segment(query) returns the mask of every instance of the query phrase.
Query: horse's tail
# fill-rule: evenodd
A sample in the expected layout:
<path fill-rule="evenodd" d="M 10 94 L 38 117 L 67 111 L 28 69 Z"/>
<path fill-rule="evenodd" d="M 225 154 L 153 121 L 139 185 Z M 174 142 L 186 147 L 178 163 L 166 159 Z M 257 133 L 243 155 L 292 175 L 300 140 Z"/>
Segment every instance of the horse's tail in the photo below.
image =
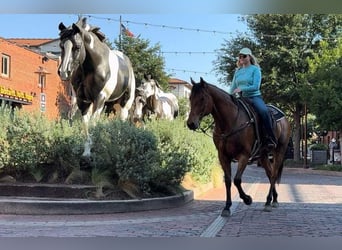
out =
<path fill-rule="evenodd" d="M 280 184 L 282 173 L 284 165 L 284 164 L 283 160 L 280 165 L 278 170 L 276 182 L 279 184 Z"/>

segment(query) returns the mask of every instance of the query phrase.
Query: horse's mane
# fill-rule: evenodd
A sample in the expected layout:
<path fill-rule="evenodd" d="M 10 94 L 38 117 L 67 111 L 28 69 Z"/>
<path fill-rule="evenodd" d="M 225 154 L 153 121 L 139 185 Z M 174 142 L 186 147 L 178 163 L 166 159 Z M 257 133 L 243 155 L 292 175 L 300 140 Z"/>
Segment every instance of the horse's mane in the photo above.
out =
<path fill-rule="evenodd" d="M 236 104 L 238 104 L 238 103 L 235 97 L 224 90 L 220 88 L 213 84 L 205 82 L 206 86 L 212 90 L 219 93 L 225 99 L 232 101 Z M 192 93 L 193 91 L 195 95 L 197 91 L 198 92 L 203 88 L 201 84 L 194 84 L 192 88 Z"/>
<path fill-rule="evenodd" d="M 94 33 L 99 39 L 101 42 L 105 42 L 104 41 L 106 38 L 105 34 L 101 32 L 99 27 L 91 27 L 89 31 L 90 32 Z"/>
<path fill-rule="evenodd" d="M 100 31 L 100 27 L 92 26 L 90 26 L 89 30 L 86 31 L 93 33 L 101 42 L 104 42 L 106 38 L 105 34 Z M 60 31 L 59 35 L 62 40 L 69 37 L 70 36 L 75 34 L 75 31 L 70 27 L 67 28 L 61 31 Z"/>

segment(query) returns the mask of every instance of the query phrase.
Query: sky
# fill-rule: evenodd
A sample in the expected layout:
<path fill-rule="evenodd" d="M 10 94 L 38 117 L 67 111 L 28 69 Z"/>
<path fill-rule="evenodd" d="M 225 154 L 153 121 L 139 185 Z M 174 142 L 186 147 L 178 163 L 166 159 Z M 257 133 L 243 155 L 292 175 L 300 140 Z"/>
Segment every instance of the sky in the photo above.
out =
<path fill-rule="evenodd" d="M 124 25 L 136 36 L 150 41 L 150 47 L 160 43 L 162 54 L 165 60 L 165 71 L 173 77 L 190 82 L 190 76 L 197 82 L 201 76 L 207 81 L 217 85 L 218 79 L 214 71 L 213 62 L 217 57 L 216 50 L 220 49 L 226 40 L 236 36 L 238 32 L 244 32 L 248 29 L 244 22 L 239 21 L 240 14 L 189 14 L 81 14 L 87 18 L 89 24 L 100 27 L 102 31 L 111 42 L 118 38 L 120 30 L 120 17 Z M 61 21 L 67 26 L 78 20 L 78 13 L 74 14 L 0 14 L 0 37 L 7 38 L 58 38 L 58 26 Z"/>

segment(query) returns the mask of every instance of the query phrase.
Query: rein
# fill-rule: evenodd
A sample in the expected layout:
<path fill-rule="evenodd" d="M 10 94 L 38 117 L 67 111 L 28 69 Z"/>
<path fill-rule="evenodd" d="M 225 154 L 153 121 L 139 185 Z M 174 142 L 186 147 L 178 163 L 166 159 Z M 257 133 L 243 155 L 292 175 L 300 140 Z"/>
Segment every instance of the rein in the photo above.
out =
<path fill-rule="evenodd" d="M 201 132 L 208 136 L 209 137 L 213 137 L 207 133 L 208 129 L 212 127 L 212 126 L 215 122 L 213 120 L 213 122 L 209 124 L 206 128 L 198 128 L 200 129 L 200 133 Z"/>
<path fill-rule="evenodd" d="M 222 139 L 226 139 L 231 136 L 243 130 L 248 127 L 256 121 L 252 118 L 251 119 L 245 122 L 238 127 L 237 128 L 235 127 L 236 123 L 230 132 L 221 134 L 214 134 L 213 137 L 221 137 Z M 199 128 L 204 134 L 211 137 L 211 136 L 207 134 L 207 130 L 216 122 L 214 120 L 211 124 L 204 129 L 203 128 Z M 238 111 L 236 116 L 235 121 L 237 121 L 239 117 L 240 113 L 240 108 L 238 104 L 237 105 Z M 214 106 L 214 110 L 217 112 L 215 113 L 219 113 L 216 108 L 215 103 Z"/>

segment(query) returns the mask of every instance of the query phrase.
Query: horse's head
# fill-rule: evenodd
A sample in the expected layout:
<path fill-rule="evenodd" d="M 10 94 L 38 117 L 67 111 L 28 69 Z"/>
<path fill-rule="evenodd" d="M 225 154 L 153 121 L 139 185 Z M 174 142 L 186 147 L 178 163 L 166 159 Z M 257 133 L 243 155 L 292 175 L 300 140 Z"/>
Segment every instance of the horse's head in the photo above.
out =
<path fill-rule="evenodd" d="M 134 102 L 134 110 L 133 117 L 135 121 L 137 120 L 141 120 L 143 117 L 143 109 L 146 104 L 146 97 L 143 90 L 141 88 L 137 88 L 135 97 L 136 95 Z"/>
<path fill-rule="evenodd" d="M 159 87 L 159 85 L 156 80 L 155 80 L 149 75 L 145 75 L 143 80 L 141 86 L 140 86 L 144 93 L 146 97 L 147 98 L 158 93 Z"/>
<path fill-rule="evenodd" d="M 58 70 L 59 77 L 63 80 L 70 80 L 71 76 L 84 60 L 86 54 L 81 34 L 80 35 L 80 30 L 78 26 L 74 24 L 70 27 L 67 28 L 62 22 L 59 25 L 60 34 L 61 61 Z"/>
<path fill-rule="evenodd" d="M 199 126 L 202 119 L 204 117 L 210 113 L 211 113 L 213 107 L 213 103 L 212 98 L 209 94 L 208 91 L 208 83 L 204 81 L 202 77 L 201 76 L 199 84 L 198 82 L 197 84 L 191 77 L 192 88 L 190 96 L 190 112 L 187 120 L 187 124 L 188 128 L 192 130 L 196 130 Z"/>

